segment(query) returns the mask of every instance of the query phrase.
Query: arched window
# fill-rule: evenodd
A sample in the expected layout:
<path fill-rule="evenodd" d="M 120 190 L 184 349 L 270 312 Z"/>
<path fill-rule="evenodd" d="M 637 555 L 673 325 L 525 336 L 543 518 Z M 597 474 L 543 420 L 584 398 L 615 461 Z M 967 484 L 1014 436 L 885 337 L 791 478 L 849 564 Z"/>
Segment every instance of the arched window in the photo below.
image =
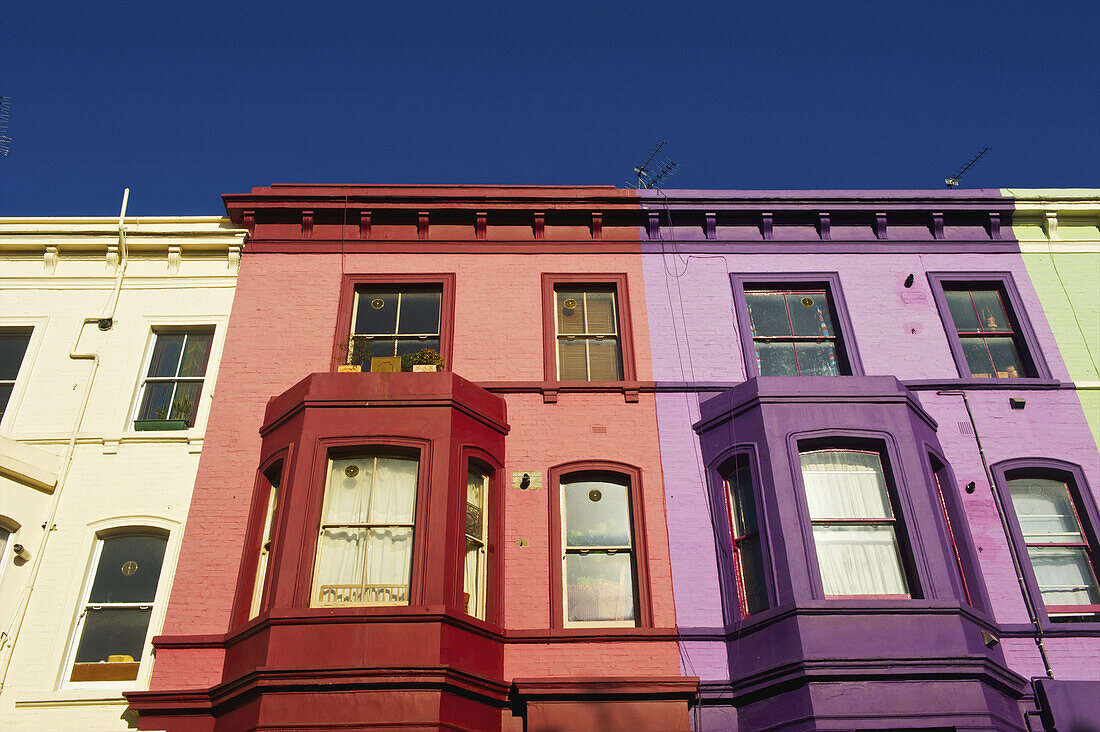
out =
<path fill-rule="evenodd" d="M 167 533 L 146 529 L 121 529 L 97 540 L 90 573 L 85 588 L 70 657 L 71 668 L 67 677 L 69 682 L 114 682 L 136 680 L 144 650 L 168 540 Z"/>

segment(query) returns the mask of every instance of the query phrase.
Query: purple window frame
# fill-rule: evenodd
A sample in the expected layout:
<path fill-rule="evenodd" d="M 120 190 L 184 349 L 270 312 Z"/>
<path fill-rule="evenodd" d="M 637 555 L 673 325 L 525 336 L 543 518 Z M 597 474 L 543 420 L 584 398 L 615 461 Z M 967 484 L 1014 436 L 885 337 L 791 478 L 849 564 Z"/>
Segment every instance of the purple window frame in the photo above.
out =
<path fill-rule="evenodd" d="M 927 276 L 960 379 L 968 384 L 993 387 L 1017 384 L 1033 384 L 1038 380 L 1052 380 L 1053 378 L 1040 349 L 1038 339 L 1028 317 L 1011 272 L 972 272 L 928 272 Z M 951 290 L 953 285 L 962 285 L 972 289 L 980 288 L 995 289 L 1000 295 L 1013 328 L 1014 339 L 1021 362 L 1033 375 L 1002 378 L 998 377 L 990 378 L 972 376 L 946 297 L 945 290 Z"/>
<path fill-rule="evenodd" d="M 836 346 L 840 375 L 864 376 L 864 369 L 856 346 L 853 329 L 844 297 L 838 272 L 776 272 L 772 273 L 731 273 L 730 278 L 733 291 L 734 307 L 743 354 L 747 378 L 760 376 L 751 329 L 751 318 L 748 311 L 746 290 L 813 288 L 825 290 L 829 300 L 835 333 L 834 342 Z"/>
<path fill-rule="evenodd" d="M 984 583 L 974 542 L 954 473 L 944 454 L 926 443 L 923 448 L 927 458 L 925 467 L 928 472 L 928 481 L 936 496 L 945 517 L 950 551 L 948 557 L 953 556 L 960 573 L 960 580 L 963 586 L 958 588 L 960 600 L 966 600 L 971 607 L 986 613 L 990 607 L 988 595 Z M 941 466 L 938 470 L 933 464 L 933 460 Z"/>
<path fill-rule="evenodd" d="M 1036 602 L 1036 610 L 1042 628 L 1047 631 L 1065 630 L 1079 635 L 1084 631 L 1090 636 L 1100 636 L 1100 620 L 1073 622 L 1054 622 L 1047 612 L 1029 556 L 1027 547 L 1007 484 L 1009 480 L 1026 475 L 1049 478 L 1063 482 L 1067 485 L 1070 497 L 1088 549 L 1088 553 L 1094 573 L 1100 572 L 1100 514 L 1082 468 L 1077 464 L 1050 458 L 1022 458 L 1002 461 L 990 466 L 994 476 L 995 488 L 1000 494 L 1008 522 L 1008 540 L 1013 543 L 1021 560 L 1023 575 L 1029 593 Z"/>
<path fill-rule="evenodd" d="M 925 600 L 927 579 L 922 575 L 920 566 L 924 561 L 925 551 L 911 525 L 913 509 L 900 465 L 899 451 L 891 433 L 873 431 L 824 429 L 793 433 L 788 436 L 788 457 L 793 479 L 806 562 L 810 570 L 810 581 L 814 599 L 842 603 L 858 600 Z M 883 470 L 883 476 L 894 516 L 892 520 L 902 568 L 908 589 L 908 595 L 853 595 L 827 596 L 825 592 L 813 532 L 813 521 L 809 512 L 808 499 L 801 466 L 800 454 L 819 450 L 847 450 L 871 452 L 878 454 Z"/>
<path fill-rule="evenodd" d="M 722 593 L 724 598 L 733 598 L 736 602 L 728 608 L 737 612 L 727 614 L 735 620 L 743 620 L 762 613 L 775 606 L 776 599 L 767 516 L 765 512 L 755 445 L 739 445 L 722 451 L 713 462 L 709 471 L 712 479 L 715 519 L 714 524 L 718 529 L 716 540 L 722 545 L 717 553 L 720 558 L 727 556 L 725 549 L 729 549 L 728 562 L 719 560 L 724 567 L 727 581 L 731 591 Z M 730 469 L 742 462 L 748 471 L 757 523 L 756 533 L 760 548 L 765 590 L 764 606 L 751 613 L 748 609 L 747 594 L 744 584 L 738 543 L 748 537 L 734 538 L 734 524 L 727 480 Z"/>

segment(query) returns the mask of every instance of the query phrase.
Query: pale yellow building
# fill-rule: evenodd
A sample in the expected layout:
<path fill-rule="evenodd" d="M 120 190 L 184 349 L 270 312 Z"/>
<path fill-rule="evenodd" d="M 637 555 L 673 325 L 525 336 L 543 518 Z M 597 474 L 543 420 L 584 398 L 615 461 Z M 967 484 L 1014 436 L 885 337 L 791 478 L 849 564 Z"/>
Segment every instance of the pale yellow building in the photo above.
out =
<path fill-rule="evenodd" d="M 122 691 L 147 687 L 153 661 L 150 640 L 160 628 L 205 432 L 246 233 L 219 217 L 129 217 L 121 218 L 0 218 L 0 677 L 0 728 L 7 732 L 53 730 L 121 730 L 130 726 Z"/>

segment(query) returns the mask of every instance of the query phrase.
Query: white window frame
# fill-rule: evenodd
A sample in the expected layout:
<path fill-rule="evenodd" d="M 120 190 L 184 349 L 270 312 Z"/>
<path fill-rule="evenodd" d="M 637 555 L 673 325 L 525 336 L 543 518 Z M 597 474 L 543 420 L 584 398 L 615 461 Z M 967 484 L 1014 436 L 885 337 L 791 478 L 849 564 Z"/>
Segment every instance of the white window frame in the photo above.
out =
<path fill-rule="evenodd" d="M 116 520 L 101 524 L 102 528 L 93 531 L 90 561 L 85 569 L 84 577 L 58 682 L 58 689 L 143 689 L 147 687 L 153 661 L 152 638 L 160 631 L 168 592 L 172 584 L 178 549 L 176 541 L 179 526 L 176 522 L 143 520 L 139 522 L 121 523 Z M 85 610 L 89 603 L 90 596 L 105 540 L 120 536 L 135 535 L 162 535 L 166 540 L 165 552 L 153 601 L 150 607 L 150 616 L 138 669 L 135 679 L 115 681 L 70 681 L 77 650 L 83 635 Z M 126 606 L 142 607 L 149 603 L 125 603 Z"/>
<path fill-rule="evenodd" d="M 204 428 L 206 411 L 204 405 L 212 390 L 216 371 L 216 364 L 220 361 L 222 344 L 219 337 L 224 328 L 219 328 L 220 323 L 204 320 L 193 323 L 174 323 L 170 325 L 151 325 L 139 374 L 136 392 L 126 425 L 127 431 L 135 431 L 134 422 L 138 419 L 144 400 L 146 385 L 150 380 L 155 382 L 172 381 L 199 381 L 194 377 L 147 377 L 159 333 L 160 334 L 186 333 L 185 334 L 209 332 L 212 337 L 206 368 L 201 378 L 202 384 L 199 395 L 199 403 L 195 406 L 195 423 L 176 432 L 182 432 Z M 185 349 L 181 349 L 181 358 Z"/>
<path fill-rule="evenodd" d="M 492 479 L 492 472 L 471 461 L 467 464 L 467 478 L 466 493 L 468 497 L 468 485 L 470 472 L 480 476 L 482 485 L 481 526 L 481 538 L 473 537 L 464 529 L 463 566 L 463 593 L 467 584 L 465 559 L 466 555 L 466 546 L 471 542 L 479 543 L 478 559 L 477 594 L 469 598 L 466 613 L 481 620 L 486 620 L 487 582 L 488 578 L 487 563 L 487 549 L 488 543 L 490 487 Z M 465 510 L 464 509 L 465 527 L 469 527 L 469 502 L 464 500 Z"/>
<path fill-rule="evenodd" d="M 253 590 L 248 618 L 250 620 L 258 616 L 266 584 L 266 577 L 273 533 L 273 521 L 278 503 L 283 464 L 280 460 L 268 470 L 277 470 L 281 479 L 277 482 L 271 481 L 267 474 L 262 475 L 262 479 L 268 488 L 268 496 L 264 526 L 262 531 Z"/>
<path fill-rule="evenodd" d="M 30 377 L 31 371 L 49 321 L 49 317 L 0 317 L 0 329 L 11 330 L 30 330 L 31 334 L 28 346 L 25 352 L 6 407 L 3 415 L 0 419 L 0 432 L 11 433 L 15 414 L 19 411 Z"/>

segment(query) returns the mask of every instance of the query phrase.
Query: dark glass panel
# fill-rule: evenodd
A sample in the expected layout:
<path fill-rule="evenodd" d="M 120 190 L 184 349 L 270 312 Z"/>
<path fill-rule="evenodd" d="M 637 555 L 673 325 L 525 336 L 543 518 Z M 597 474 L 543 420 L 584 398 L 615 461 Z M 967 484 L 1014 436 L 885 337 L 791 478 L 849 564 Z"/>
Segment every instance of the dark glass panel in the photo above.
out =
<path fill-rule="evenodd" d="M 969 337 L 960 339 L 966 360 L 972 376 L 977 377 L 992 377 L 996 374 L 985 343 L 985 339 Z"/>
<path fill-rule="evenodd" d="M 397 339 L 397 350 L 395 355 L 413 354 L 423 349 L 431 349 L 438 352 L 440 345 L 440 340 L 437 338 L 424 338 L 422 339 L 415 338 L 411 339 Z"/>
<path fill-rule="evenodd" d="M 398 303 L 398 292 L 391 290 L 366 289 L 358 291 L 358 301 L 354 333 L 359 334 L 381 335 L 394 334 L 396 330 Z"/>
<path fill-rule="evenodd" d="M 182 381 L 177 383 L 177 388 L 173 399 L 170 419 L 187 421 L 189 426 L 193 426 L 198 407 L 203 382 Z"/>
<path fill-rule="evenodd" d="M 752 329 L 753 336 L 791 336 L 791 328 L 787 313 L 785 296 L 781 293 L 761 292 L 746 292 L 746 298 Z"/>
<path fill-rule="evenodd" d="M 826 375 L 835 376 L 840 374 L 835 348 L 831 342 L 815 343 L 799 342 L 796 346 L 797 355 L 801 375 L 805 376 L 816 375 Z"/>
<path fill-rule="evenodd" d="M 152 609 L 104 607 L 100 609 L 87 608 L 81 640 L 78 646 L 75 659 L 76 663 L 107 662 L 115 655 L 115 662 L 140 661 Z"/>
<path fill-rule="evenodd" d="M 794 334 L 800 336 L 823 337 L 830 337 L 834 335 L 829 306 L 825 293 L 818 291 L 808 291 L 791 293 L 786 296 L 789 308 Z"/>
<path fill-rule="evenodd" d="M 1015 343 L 1011 336 L 984 338 L 985 342 L 992 357 L 995 368 L 996 376 L 1000 378 L 1011 378 L 1028 376 L 1019 357 Z"/>
<path fill-rule="evenodd" d="M 184 333 L 157 333 L 148 373 L 149 377 L 171 377 L 176 375 L 182 349 L 186 337 Z"/>
<path fill-rule="evenodd" d="M 958 332 L 980 332 L 981 328 L 976 311 L 970 297 L 970 291 L 961 291 L 954 290 L 944 292 L 955 327 Z"/>
<path fill-rule="evenodd" d="M 977 290 L 970 293 L 978 313 L 981 330 L 987 332 L 1011 331 L 1012 327 L 1004 308 L 999 292 L 995 290 Z"/>
<path fill-rule="evenodd" d="M 8 402 L 10 398 L 13 388 L 13 384 L 4 384 L 0 383 L 0 416 L 6 411 Z"/>
<path fill-rule="evenodd" d="M 147 382 L 144 391 L 143 401 L 137 417 L 140 420 L 146 420 L 169 419 L 169 414 L 175 382 Z"/>
<path fill-rule="evenodd" d="M 768 604 L 763 556 L 760 541 L 760 537 L 757 535 L 740 542 L 739 549 L 743 588 L 745 594 L 748 614 L 751 614 L 767 608 Z"/>
<path fill-rule="evenodd" d="M 213 333 L 189 333 L 187 337 L 179 370 L 179 375 L 186 377 L 201 377 L 205 375 L 211 349 Z"/>
<path fill-rule="evenodd" d="M 440 330 L 440 318 L 441 296 L 439 292 L 414 292 L 405 292 L 401 295 L 400 312 L 398 332 L 404 334 L 438 334 Z"/>
<path fill-rule="evenodd" d="M 796 362 L 794 343 L 772 343 L 756 342 L 756 347 L 759 363 L 760 375 L 765 376 L 798 375 L 798 368 Z"/>
<path fill-rule="evenodd" d="M 734 538 L 739 538 L 757 531 L 755 500 L 750 471 L 746 462 L 742 460 L 733 472 L 726 476 L 726 479 L 730 493 Z"/>
<path fill-rule="evenodd" d="M 16 378 L 30 340 L 30 333 L 0 333 L 0 380 L 12 380 Z"/>
<path fill-rule="evenodd" d="M 153 603 L 164 556 L 167 540 L 165 536 L 139 535 L 123 535 L 104 539 L 103 545 L 88 604 L 127 602 L 132 603 Z"/>

